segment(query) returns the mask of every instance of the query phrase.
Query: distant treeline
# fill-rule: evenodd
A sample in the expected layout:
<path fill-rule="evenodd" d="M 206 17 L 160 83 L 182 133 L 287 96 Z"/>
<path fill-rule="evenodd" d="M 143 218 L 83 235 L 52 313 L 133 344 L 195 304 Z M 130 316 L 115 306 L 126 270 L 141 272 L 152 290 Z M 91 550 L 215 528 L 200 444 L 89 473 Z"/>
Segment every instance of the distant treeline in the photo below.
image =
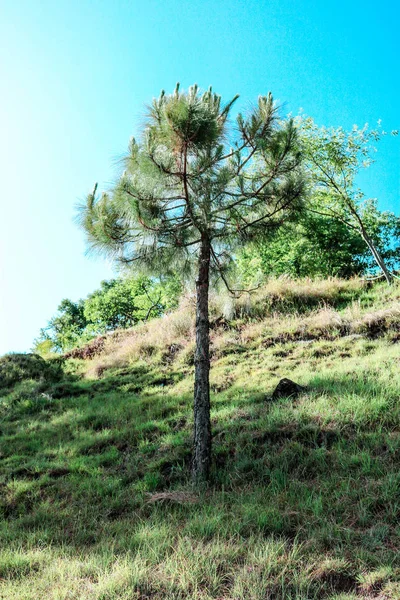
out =
<path fill-rule="evenodd" d="M 100 288 L 88 295 L 87 299 L 82 299 L 75 302 L 69 299 L 62 300 L 55 315 L 51 318 L 46 327 L 42 329 L 39 336 L 34 343 L 34 350 L 40 354 L 45 355 L 55 352 L 64 352 L 85 342 L 101 334 L 121 328 L 129 328 L 139 322 L 162 315 L 165 311 L 176 307 L 182 292 L 182 285 L 178 277 L 170 277 L 156 280 L 145 276 L 119 278 L 102 282 Z"/>

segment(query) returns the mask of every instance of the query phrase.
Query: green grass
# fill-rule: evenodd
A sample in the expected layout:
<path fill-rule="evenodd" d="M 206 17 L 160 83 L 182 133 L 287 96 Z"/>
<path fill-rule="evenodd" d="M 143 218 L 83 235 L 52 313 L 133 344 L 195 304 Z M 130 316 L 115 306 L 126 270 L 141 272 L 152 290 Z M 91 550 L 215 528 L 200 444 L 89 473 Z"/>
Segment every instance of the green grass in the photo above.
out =
<path fill-rule="evenodd" d="M 273 318 L 258 307 L 252 318 L 235 315 L 229 330 L 215 331 L 211 385 L 214 456 L 211 487 L 201 494 L 194 493 L 189 480 L 191 442 L 193 369 L 190 358 L 190 341 L 168 361 L 161 350 L 142 360 L 124 353 L 124 364 L 118 368 L 111 361 L 98 380 L 81 377 L 93 364 L 70 360 L 61 382 L 45 376 L 22 380 L 0 393 L 0 598 L 10 600 L 63 599 L 113 600 L 178 599 L 251 600 L 400 598 L 400 470 L 400 401 L 399 346 L 394 335 L 397 320 L 391 312 L 389 325 L 349 336 L 340 331 L 327 336 L 324 328 L 312 340 L 292 337 L 271 343 L 271 332 L 291 331 L 293 312 Z M 383 309 L 397 301 L 398 290 L 377 286 L 356 291 L 359 313 Z M 272 391 L 281 377 L 291 377 L 310 391 L 296 399 L 271 400 Z M 334 308 L 344 315 L 356 297 L 346 287 Z M 312 302 L 299 318 L 310 319 L 302 331 L 306 339 L 316 306 Z"/>

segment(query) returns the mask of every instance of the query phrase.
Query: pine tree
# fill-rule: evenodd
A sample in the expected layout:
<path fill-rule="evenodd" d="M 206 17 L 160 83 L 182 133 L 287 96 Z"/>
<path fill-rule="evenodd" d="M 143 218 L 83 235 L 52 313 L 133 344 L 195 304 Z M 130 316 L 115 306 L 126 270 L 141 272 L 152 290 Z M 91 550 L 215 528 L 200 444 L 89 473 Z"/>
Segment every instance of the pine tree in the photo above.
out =
<path fill-rule="evenodd" d="M 208 306 L 210 275 L 215 273 L 234 294 L 228 280 L 229 270 L 237 247 L 285 220 L 290 212 L 301 207 L 303 185 L 296 129 L 291 120 L 281 122 L 271 94 L 259 97 L 256 107 L 246 116 L 238 115 L 235 128 L 228 118 L 238 95 L 224 106 L 220 97 L 210 89 L 201 94 L 195 84 L 185 93 L 181 92 L 178 84 L 172 95 L 163 93 L 151 103 L 139 143 L 132 138 L 123 174 L 111 193 L 97 197 L 97 184 L 81 209 L 80 220 L 91 247 L 106 253 L 122 264 L 164 272 L 174 269 L 185 275 L 196 267 L 196 338 L 194 404 L 194 437 L 192 471 L 193 483 L 199 484 L 208 480 L 211 460 L 211 436 L 209 380 L 210 363 L 209 346 L 209 315 Z"/>

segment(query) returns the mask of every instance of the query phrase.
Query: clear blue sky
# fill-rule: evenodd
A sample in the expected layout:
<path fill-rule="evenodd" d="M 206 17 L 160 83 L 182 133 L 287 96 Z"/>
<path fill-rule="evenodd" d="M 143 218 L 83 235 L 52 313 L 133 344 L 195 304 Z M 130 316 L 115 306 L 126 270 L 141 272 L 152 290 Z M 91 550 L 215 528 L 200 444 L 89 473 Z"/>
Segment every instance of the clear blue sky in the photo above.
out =
<path fill-rule="evenodd" d="M 112 276 L 112 268 L 103 261 L 86 258 L 83 235 L 72 222 L 76 202 L 92 189 L 94 182 L 106 187 L 115 178 L 116 160 L 124 153 L 130 136 L 136 132 L 143 116 L 143 106 L 163 88 L 170 92 L 178 80 L 185 87 L 195 82 L 204 88 L 210 85 L 226 99 L 240 92 L 242 107 L 270 90 L 285 106 L 285 111 L 297 113 L 301 107 L 320 124 L 351 126 L 381 119 L 386 130 L 400 128 L 399 26 L 400 8 L 398 0 L 367 1 L 235 0 L 56 0 L 0 0 L 0 183 L 0 352 L 28 350 L 39 330 L 54 313 L 62 297 L 77 299 L 95 289 L 101 280 Z M 381 145 L 376 164 L 362 181 L 368 195 L 379 198 L 380 206 L 399 213 L 399 180 L 400 164 L 399 141 L 386 139 Z"/>

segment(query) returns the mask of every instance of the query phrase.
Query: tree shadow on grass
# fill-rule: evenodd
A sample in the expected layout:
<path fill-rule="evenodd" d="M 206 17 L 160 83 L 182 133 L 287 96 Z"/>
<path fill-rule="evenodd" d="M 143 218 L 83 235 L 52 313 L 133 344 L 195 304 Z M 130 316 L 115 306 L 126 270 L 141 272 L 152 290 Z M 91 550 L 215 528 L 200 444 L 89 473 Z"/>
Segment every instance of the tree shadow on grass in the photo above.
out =
<path fill-rule="evenodd" d="M 239 539 L 244 543 L 256 536 L 281 536 L 291 543 L 295 540 L 305 544 L 309 551 L 328 556 L 355 553 L 376 564 L 395 563 L 399 537 L 397 529 L 399 476 L 396 457 L 400 447 L 399 436 L 393 435 L 395 388 L 388 389 L 375 381 L 316 376 L 309 385 L 309 395 L 272 401 L 269 396 L 250 386 L 231 387 L 221 394 L 213 409 L 214 461 L 212 487 L 195 502 L 177 502 L 164 496 L 162 502 L 148 502 L 152 494 L 169 490 L 189 490 L 189 472 L 191 451 L 192 395 L 167 393 L 175 379 L 170 372 L 166 378 L 155 370 L 142 367 L 138 370 L 127 370 L 95 382 L 64 382 L 64 396 L 57 399 L 57 392 L 36 412 L 22 411 L 16 421 L 5 422 L 0 447 L 1 454 L 0 505 L 3 517 L 0 533 L 2 543 L 48 544 L 86 552 L 96 552 L 105 547 L 112 547 L 114 552 L 139 552 L 147 531 L 169 531 L 169 546 L 175 536 L 184 536 L 202 543 L 216 539 Z M 365 418 L 354 418 L 357 401 L 370 397 L 375 399 Z M 323 396 L 330 402 L 333 419 L 323 416 L 314 408 Z M 162 393 L 153 393 L 157 385 Z M 148 388 L 152 391 L 137 395 Z"/>

